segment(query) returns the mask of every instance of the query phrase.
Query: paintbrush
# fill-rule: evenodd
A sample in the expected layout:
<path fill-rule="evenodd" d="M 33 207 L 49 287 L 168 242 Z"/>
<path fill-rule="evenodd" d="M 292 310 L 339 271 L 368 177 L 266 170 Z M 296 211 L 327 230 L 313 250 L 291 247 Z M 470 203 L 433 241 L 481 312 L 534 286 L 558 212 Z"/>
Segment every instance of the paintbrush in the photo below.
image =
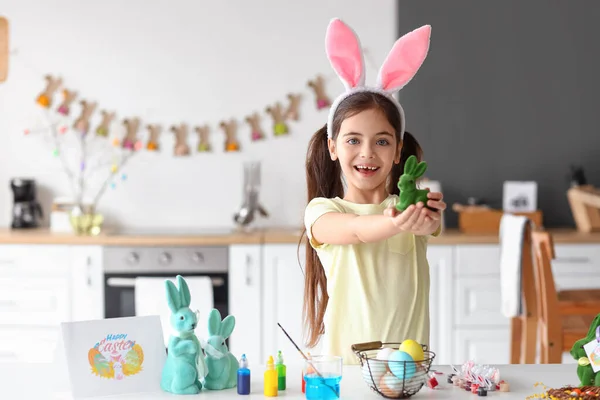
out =
<path fill-rule="evenodd" d="M 316 368 L 312 362 L 304 353 L 285 330 L 281 325 L 282 324 L 278 323 L 277 324 L 290 341 L 298 351 L 300 354 L 314 370 L 317 375 L 322 379 L 323 379 L 323 383 L 333 391 L 336 395 L 336 397 L 339 397 L 337 391 L 332 387 L 327 384 L 323 376 Z"/>

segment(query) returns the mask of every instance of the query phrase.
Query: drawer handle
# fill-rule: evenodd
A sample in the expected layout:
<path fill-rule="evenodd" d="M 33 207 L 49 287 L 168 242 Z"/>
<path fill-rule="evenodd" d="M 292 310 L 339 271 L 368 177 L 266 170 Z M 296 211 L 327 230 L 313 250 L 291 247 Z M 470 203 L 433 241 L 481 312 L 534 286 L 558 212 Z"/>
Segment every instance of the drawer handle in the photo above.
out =
<path fill-rule="evenodd" d="M 116 278 L 112 277 L 107 279 L 106 285 L 113 288 L 135 288 L 135 282 L 136 282 L 135 278 Z M 211 277 L 213 287 L 222 287 L 225 283 L 224 279 L 220 277 Z"/>
<path fill-rule="evenodd" d="M 557 257 L 552 261 L 560 263 L 590 263 L 590 261 L 591 261 L 589 257 Z"/>
<path fill-rule="evenodd" d="M 11 300 L 0 300 L 0 308 L 16 308 L 17 304 L 15 301 Z"/>
<path fill-rule="evenodd" d="M 4 259 L 0 259 L 0 266 L 13 267 L 17 264 L 15 262 L 14 260 Z"/>
<path fill-rule="evenodd" d="M 249 254 L 246 257 L 246 284 L 247 286 L 251 286 L 252 282 L 251 277 L 251 271 L 252 259 Z"/>
<path fill-rule="evenodd" d="M 17 353 L 13 352 L 4 351 L 0 351 L 0 359 L 17 359 Z"/>

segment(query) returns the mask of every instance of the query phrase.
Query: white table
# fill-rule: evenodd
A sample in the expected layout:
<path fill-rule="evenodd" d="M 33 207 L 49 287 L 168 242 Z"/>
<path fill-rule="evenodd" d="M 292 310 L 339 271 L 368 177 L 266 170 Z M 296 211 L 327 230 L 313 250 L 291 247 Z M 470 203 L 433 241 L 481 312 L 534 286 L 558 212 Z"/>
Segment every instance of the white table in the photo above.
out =
<path fill-rule="evenodd" d="M 68 391 L 68 384 L 53 364 L 20 364 L 14 365 L 0 364 L 0 399 L 55 400 L 72 398 Z M 489 392 L 487 397 L 495 399 L 524 399 L 528 396 L 542 391 L 542 387 L 534 387 L 535 382 L 543 382 L 547 387 L 557 388 L 567 385 L 577 385 L 576 365 L 507 365 L 499 366 L 501 378 L 509 382 L 511 391 L 507 393 L 499 392 Z M 109 399 L 145 400 L 150 399 L 194 399 L 199 398 L 238 399 L 264 399 L 262 383 L 263 369 L 256 367 L 252 369 L 251 396 L 238 396 L 236 389 L 220 391 L 203 391 L 197 395 L 177 396 L 166 393 L 145 393 L 141 394 L 109 397 Z M 385 399 L 367 387 L 363 380 L 360 368 L 355 366 L 345 366 L 341 386 L 341 399 Z M 436 370 L 444 372 L 444 375 L 436 375 L 440 384 L 434 391 L 424 386 L 412 399 L 480 399 L 476 395 L 448 384 L 446 374 L 451 372 L 450 368 L 445 366 L 435 366 Z M 299 365 L 289 365 L 287 376 L 287 390 L 279 393 L 279 397 L 294 399 L 304 399 L 301 389 L 301 370 Z"/>

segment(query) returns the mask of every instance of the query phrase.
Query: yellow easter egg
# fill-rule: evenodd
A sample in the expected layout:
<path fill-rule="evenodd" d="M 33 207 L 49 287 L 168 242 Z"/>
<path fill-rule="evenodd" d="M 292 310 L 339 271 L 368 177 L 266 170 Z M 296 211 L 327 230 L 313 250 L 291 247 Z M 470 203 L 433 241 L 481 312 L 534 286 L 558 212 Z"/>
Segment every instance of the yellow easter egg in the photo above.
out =
<path fill-rule="evenodd" d="M 410 339 L 408 339 L 403 341 L 399 348 L 399 350 L 409 354 L 413 359 L 415 361 L 424 361 L 424 354 L 423 349 L 421 345 L 415 341 Z"/>

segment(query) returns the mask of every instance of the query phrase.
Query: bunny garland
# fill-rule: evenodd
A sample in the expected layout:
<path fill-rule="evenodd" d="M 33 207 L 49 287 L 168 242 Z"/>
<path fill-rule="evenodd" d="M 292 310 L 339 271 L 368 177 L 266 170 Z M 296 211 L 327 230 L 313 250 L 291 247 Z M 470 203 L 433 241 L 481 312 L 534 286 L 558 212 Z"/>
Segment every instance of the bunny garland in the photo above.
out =
<path fill-rule="evenodd" d="M 375 87 L 365 85 L 365 67 L 363 51 L 358 37 L 352 29 L 338 18 L 334 18 L 329 23 L 325 39 L 327 56 L 334 70 L 344 85 L 345 91 L 336 98 L 330 108 L 327 125 L 327 132 L 328 138 L 332 138 L 332 123 L 337 108 L 342 101 L 353 94 L 366 91 L 383 95 L 392 101 L 397 107 L 401 117 L 401 138 L 403 138 L 405 127 L 404 111 L 394 94 L 404 87 L 417 73 L 425 59 L 429 49 L 431 26 L 425 25 L 403 36 L 396 41 L 379 70 Z"/>

